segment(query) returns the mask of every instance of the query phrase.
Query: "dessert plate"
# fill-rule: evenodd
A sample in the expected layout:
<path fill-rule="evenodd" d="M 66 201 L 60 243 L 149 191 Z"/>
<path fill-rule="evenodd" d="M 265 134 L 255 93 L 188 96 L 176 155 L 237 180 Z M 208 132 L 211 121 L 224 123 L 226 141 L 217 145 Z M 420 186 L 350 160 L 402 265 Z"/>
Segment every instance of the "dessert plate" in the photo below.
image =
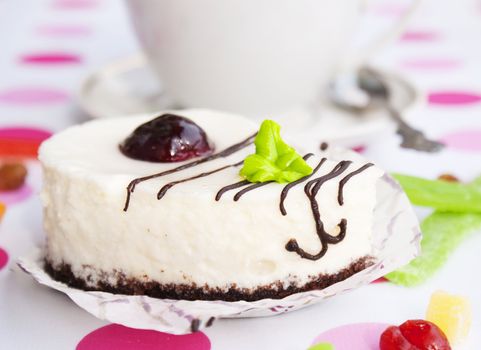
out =
<path fill-rule="evenodd" d="M 39 248 L 28 256 L 19 259 L 18 265 L 40 283 L 67 294 L 75 303 L 96 317 L 133 328 L 151 329 L 176 334 L 184 334 L 210 326 L 215 319 L 224 318 L 257 317 L 277 315 L 302 308 L 321 301 L 326 298 L 357 288 L 368 283 L 405 264 L 418 255 L 421 235 L 416 216 L 406 196 L 398 184 L 386 173 L 377 183 L 377 199 L 374 211 L 373 242 L 375 264 L 348 278 L 324 289 L 293 294 L 281 299 L 264 299 L 251 302 L 243 301 L 230 302 L 219 300 L 215 301 L 199 300 L 194 301 L 163 299 L 159 299 L 138 295 L 134 296 L 90 291 L 72 288 L 63 283 L 52 279 L 43 269 L 44 252 Z M 343 159 L 360 159 L 359 154 L 334 147 L 326 151 L 328 158 L 336 160 Z"/>
<path fill-rule="evenodd" d="M 163 87 L 147 64 L 146 58 L 140 53 L 127 58 L 111 63 L 90 75 L 83 83 L 78 95 L 79 105 L 93 118 L 106 118 L 132 114 L 149 113 L 168 108 L 182 108 L 173 103 L 163 92 Z M 284 126 L 294 136 L 301 135 L 307 139 L 306 134 L 312 135 L 316 141 L 323 140 L 346 146 L 356 146 L 389 129 L 393 125 L 387 114 L 383 110 L 371 111 L 361 115 L 339 109 L 329 103 L 326 97 L 320 99 L 318 104 L 301 110 L 294 110 L 280 115 L 270 116 Z M 408 108 L 413 107 L 420 99 L 420 95 L 414 86 L 402 78 L 392 73 L 382 72 L 385 77 L 390 88 L 393 104 L 404 116 Z"/>

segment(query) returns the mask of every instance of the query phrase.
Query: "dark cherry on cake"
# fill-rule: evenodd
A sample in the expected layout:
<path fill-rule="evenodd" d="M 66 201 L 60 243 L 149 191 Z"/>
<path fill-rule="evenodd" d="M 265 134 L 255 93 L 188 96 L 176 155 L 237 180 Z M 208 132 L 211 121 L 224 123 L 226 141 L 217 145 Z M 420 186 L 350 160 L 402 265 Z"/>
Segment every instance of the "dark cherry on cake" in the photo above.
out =
<path fill-rule="evenodd" d="M 127 157 L 139 160 L 154 162 L 178 162 L 201 156 L 205 156 L 213 153 L 214 149 L 213 145 L 209 141 L 205 132 L 202 128 L 192 121 L 184 117 L 172 114 L 164 114 L 152 120 L 137 127 L 119 146 L 121 152 Z"/>

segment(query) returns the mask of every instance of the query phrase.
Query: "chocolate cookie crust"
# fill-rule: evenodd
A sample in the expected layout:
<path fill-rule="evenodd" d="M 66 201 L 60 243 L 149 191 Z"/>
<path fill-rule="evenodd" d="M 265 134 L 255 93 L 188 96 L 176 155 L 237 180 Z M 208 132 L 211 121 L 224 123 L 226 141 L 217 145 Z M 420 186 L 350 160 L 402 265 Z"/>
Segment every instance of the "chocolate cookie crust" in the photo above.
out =
<path fill-rule="evenodd" d="M 300 287 L 294 284 L 285 287 L 280 280 L 267 285 L 260 286 L 254 289 L 239 288 L 234 284 L 227 290 L 216 287 L 202 286 L 194 284 L 163 284 L 153 281 L 146 282 L 132 278 L 128 278 L 122 273 L 114 272 L 117 283 L 113 285 L 109 283 L 107 278 L 103 281 L 98 282 L 96 286 L 92 286 L 82 278 L 75 276 L 69 264 L 64 264 L 53 266 L 49 261 L 45 259 L 45 270 L 51 277 L 72 287 L 89 291 L 102 291 L 116 294 L 135 295 L 145 295 L 156 298 L 169 299 L 197 300 L 254 301 L 267 298 L 280 299 L 292 294 L 314 290 L 319 290 L 346 279 L 355 274 L 374 264 L 373 258 L 366 256 L 354 261 L 351 265 L 335 274 L 322 274 L 312 278 L 310 282 Z M 104 272 L 99 275 L 109 276 Z"/>

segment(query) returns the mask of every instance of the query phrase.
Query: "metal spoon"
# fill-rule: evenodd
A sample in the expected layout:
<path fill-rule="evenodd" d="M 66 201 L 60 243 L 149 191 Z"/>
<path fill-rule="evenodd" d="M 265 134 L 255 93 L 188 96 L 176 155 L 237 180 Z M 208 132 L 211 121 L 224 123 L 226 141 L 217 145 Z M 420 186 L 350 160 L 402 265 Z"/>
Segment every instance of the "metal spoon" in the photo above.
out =
<path fill-rule="evenodd" d="M 437 141 L 430 140 L 420 131 L 412 127 L 404 121 L 399 112 L 392 103 L 390 94 L 390 90 L 382 74 L 370 68 L 364 67 L 359 69 L 356 79 L 358 81 L 353 83 L 354 89 L 351 85 L 351 98 L 349 99 L 346 93 L 342 93 L 342 87 L 340 88 L 335 84 L 331 85 L 330 96 L 335 105 L 341 108 L 357 114 L 362 114 L 370 110 L 382 108 L 386 110 L 397 125 L 397 132 L 401 137 L 401 147 L 426 152 L 438 152 L 445 146 Z M 355 102 L 352 98 L 355 97 Z"/>

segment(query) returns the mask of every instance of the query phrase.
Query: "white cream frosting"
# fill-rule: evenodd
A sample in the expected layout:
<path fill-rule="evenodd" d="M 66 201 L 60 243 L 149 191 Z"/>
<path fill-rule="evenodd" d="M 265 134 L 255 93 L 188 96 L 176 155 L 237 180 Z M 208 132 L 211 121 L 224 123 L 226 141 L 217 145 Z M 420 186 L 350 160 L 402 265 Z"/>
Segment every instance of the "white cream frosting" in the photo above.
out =
<path fill-rule="evenodd" d="M 148 115 L 116 119 L 99 120 L 72 127 L 52 137 L 41 146 L 39 155 L 44 171 L 44 184 L 42 194 L 48 258 L 53 264 L 68 263 L 76 275 L 82 278 L 90 277 L 91 284 L 105 277 L 97 272 L 122 272 L 125 276 L 147 281 L 226 288 L 234 284 L 239 288 L 253 288 L 280 281 L 286 284 L 293 283 L 301 286 L 320 274 L 333 274 L 347 267 L 356 260 L 372 253 L 371 239 L 374 206 L 376 201 L 375 184 L 383 172 L 378 167 L 372 167 L 352 178 L 345 186 L 343 207 L 336 203 L 339 179 L 366 163 L 362 161 L 353 162 L 342 176 L 324 183 L 317 195 L 321 216 L 327 231 L 334 234 L 341 218 L 347 218 L 347 233 L 343 241 L 335 245 L 330 245 L 326 255 L 317 261 L 306 260 L 284 248 L 289 239 L 295 238 L 302 249 L 314 254 L 320 250 L 321 244 L 317 236 L 309 201 L 304 192 L 304 183 L 292 188 L 285 202 L 288 215 L 283 217 L 279 210 L 279 197 L 284 185 L 273 183 L 247 193 L 237 203 L 232 200 L 236 190 L 225 193 L 219 202 L 214 200 L 215 194 L 224 186 L 240 181 L 239 168 L 230 168 L 208 176 L 174 186 L 161 200 L 157 200 L 156 193 L 164 184 L 238 162 L 254 151 L 254 146 L 250 146 L 225 158 L 221 158 L 169 175 L 139 184 L 132 196 L 128 212 L 123 211 L 127 185 L 132 179 L 170 169 L 184 163 L 153 163 L 129 159 L 119 152 L 118 146 L 136 127 L 156 116 Z M 177 113 L 194 121 L 204 129 L 218 152 L 252 135 L 259 127 L 244 118 L 228 114 L 204 110 L 185 110 Z M 337 160 L 325 162 L 315 177 L 326 174 L 337 164 Z M 314 168 L 322 156 L 321 152 L 307 160 Z"/>

